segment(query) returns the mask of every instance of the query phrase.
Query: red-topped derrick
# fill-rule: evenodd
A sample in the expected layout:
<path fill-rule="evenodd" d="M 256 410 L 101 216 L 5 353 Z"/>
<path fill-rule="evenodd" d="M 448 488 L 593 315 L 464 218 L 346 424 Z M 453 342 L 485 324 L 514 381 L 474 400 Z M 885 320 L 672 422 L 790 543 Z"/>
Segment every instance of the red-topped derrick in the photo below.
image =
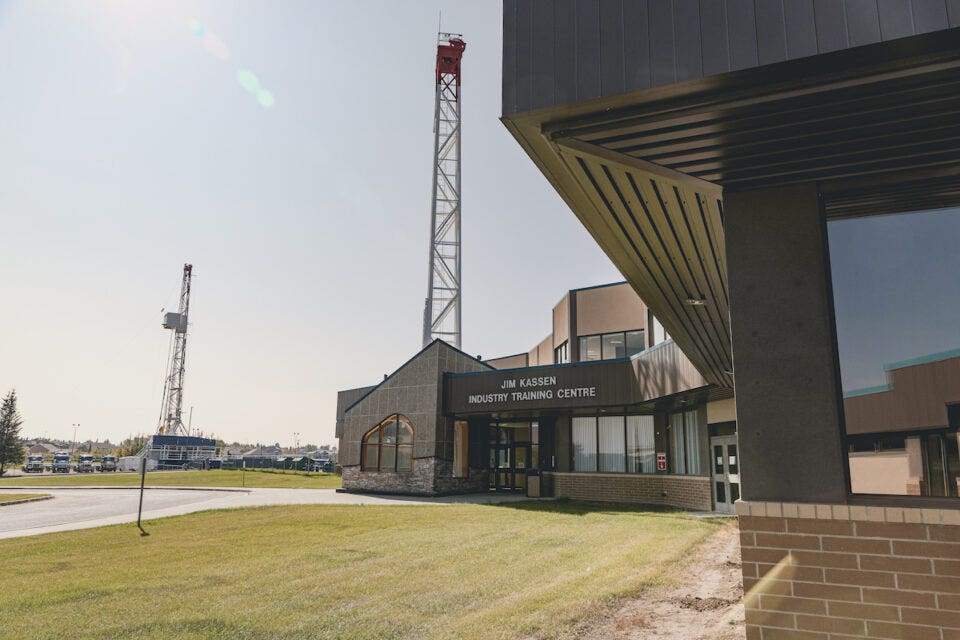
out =
<path fill-rule="evenodd" d="M 436 80 L 439 85 L 442 75 L 450 74 L 454 76 L 457 85 L 461 84 L 460 71 L 460 64 L 466 44 L 460 37 L 450 34 L 450 37 L 440 40 L 437 49 L 436 76 Z"/>

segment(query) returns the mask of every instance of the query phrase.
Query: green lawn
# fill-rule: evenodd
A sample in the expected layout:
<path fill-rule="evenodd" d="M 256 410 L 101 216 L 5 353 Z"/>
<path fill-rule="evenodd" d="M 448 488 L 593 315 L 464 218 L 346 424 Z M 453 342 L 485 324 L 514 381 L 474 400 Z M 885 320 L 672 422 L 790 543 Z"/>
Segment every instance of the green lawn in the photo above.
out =
<path fill-rule="evenodd" d="M 0 505 L 11 502 L 33 498 L 49 496 L 50 494 L 35 493 L 31 494 L 23 493 L 0 493 Z"/>
<path fill-rule="evenodd" d="M 573 622 L 598 612 L 613 599 L 670 577 L 673 561 L 684 555 L 691 546 L 727 523 L 680 514 L 561 502 L 527 502 L 504 505 L 402 506 L 295 506 L 207 512 L 146 522 L 144 538 L 132 524 L 0 541 L 0 583 L 17 587 L 0 590 L 4 637 L 60 640 L 67 629 L 71 638 L 279 639 L 326 638 L 349 639 L 397 639 L 566 637 L 574 633 Z"/>
<path fill-rule="evenodd" d="M 247 487 L 332 489 L 341 487 L 341 477 L 334 474 L 310 473 L 276 470 L 249 470 L 245 472 L 233 470 L 211 470 L 207 471 L 164 471 L 148 472 L 146 479 L 147 486 L 193 486 L 238 487 L 242 484 Z M 0 478 L 0 491 L 4 487 L 40 486 L 45 487 L 72 486 L 139 486 L 140 474 L 128 472 L 73 474 L 68 475 L 52 474 L 40 476 L 29 475 Z"/>

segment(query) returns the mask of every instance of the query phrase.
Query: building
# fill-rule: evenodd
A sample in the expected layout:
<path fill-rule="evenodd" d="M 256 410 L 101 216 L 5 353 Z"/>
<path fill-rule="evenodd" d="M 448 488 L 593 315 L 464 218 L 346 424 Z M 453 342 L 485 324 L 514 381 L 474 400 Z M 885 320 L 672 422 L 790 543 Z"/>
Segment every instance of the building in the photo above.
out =
<path fill-rule="evenodd" d="M 771 0 L 704 2 L 689 0 L 558 1 L 504 0 L 502 122 L 653 312 L 704 379 L 719 388 L 735 388 L 743 498 L 736 505 L 740 520 L 748 640 L 791 638 L 954 638 L 960 635 L 960 597 L 955 559 L 960 557 L 957 436 L 960 389 L 954 373 L 960 326 L 957 240 L 960 236 L 960 145 L 955 114 L 960 104 L 960 7 L 955 0 Z M 863 484 L 856 478 L 885 455 L 888 444 L 902 470 Z"/>
<path fill-rule="evenodd" d="M 378 385 L 339 393 L 337 431 L 345 490 L 426 494 L 490 491 L 528 491 L 559 497 L 669 505 L 693 509 L 731 511 L 740 491 L 737 465 L 736 426 L 731 389 L 712 385 L 698 372 L 627 282 L 569 291 L 552 310 L 550 335 L 527 352 L 481 361 L 436 340 Z M 718 468 L 709 463 L 715 450 L 721 461 Z"/>
<path fill-rule="evenodd" d="M 145 455 L 148 460 L 155 461 L 158 469 L 185 469 L 189 467 L 204 467 L 209 464 L 209 460 L 217 457 L 217 444 L 215 439 L 192 436 L 184 436 L 162 435 L 157 434 L 149 437 L 145 450 Z"/>

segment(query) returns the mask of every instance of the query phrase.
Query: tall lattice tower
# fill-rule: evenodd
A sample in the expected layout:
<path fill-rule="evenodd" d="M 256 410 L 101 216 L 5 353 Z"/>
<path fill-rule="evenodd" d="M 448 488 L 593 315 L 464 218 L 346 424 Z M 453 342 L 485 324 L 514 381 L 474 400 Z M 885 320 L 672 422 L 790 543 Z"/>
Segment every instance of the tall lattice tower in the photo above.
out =
<path fill-rule="evenodd" d="M 423 339 L 424 347 L 436 338 L 441 338 L 458 348 L 461 344 L 461 163 L 460 141 L 461 123 L 460 107 L 461 61 L 466 45 L 460 34 L 439 33 L 436 62 L 436 88 L 434 130 L 435 138 L 431 222 L 431 237 L 427 295 L 424 312 Z"/>
<path fill-rule="evenodd" d="M 184 264 L 178 312 L 168 312 L 164 314 L 163 327 L 173 331 L 168 368 L 165 383 L 162 410 L 157 429 L 159 435 L 189 435 L 189 431 L 182 421 L 182 407 L 187 339 L 189 305 L 192 273 L 192 265 Z"/>

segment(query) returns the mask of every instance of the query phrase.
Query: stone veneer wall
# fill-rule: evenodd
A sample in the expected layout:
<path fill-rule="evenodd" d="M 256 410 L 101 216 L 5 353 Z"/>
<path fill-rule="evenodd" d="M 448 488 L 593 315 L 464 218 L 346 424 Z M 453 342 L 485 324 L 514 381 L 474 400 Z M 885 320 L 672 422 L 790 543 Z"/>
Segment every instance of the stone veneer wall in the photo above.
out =
<path fill-rule="evenodd" d="M 698 476 L 642 474 L 574 473 L 545 472 L 544 475 L 552 486 L 553 497 L 582 500 L 661 505 L 708 511 L 713 509 L 710 478 Z"/>
<path fill-rule="evenodd" d="M 960 510 L 750 502 L 738 502 L 745 596 L 747 640 L 850 640 L 860 638 L 923 640 L 960 640 Z"/>
<path fill-rule="evenodd" d="M 420 458 L 413 460 L 412 472 L 406 473 L 386 473 L 362 471 L 360 465 L 343 467 L 342 478 L 343 488 L 349 491 L 426 496 L 481 492 L 488 490 L 489 482 L 486 470 L 470 468 L 469 478 L 453 478 L 451 462 L 435 458 Z"/>

